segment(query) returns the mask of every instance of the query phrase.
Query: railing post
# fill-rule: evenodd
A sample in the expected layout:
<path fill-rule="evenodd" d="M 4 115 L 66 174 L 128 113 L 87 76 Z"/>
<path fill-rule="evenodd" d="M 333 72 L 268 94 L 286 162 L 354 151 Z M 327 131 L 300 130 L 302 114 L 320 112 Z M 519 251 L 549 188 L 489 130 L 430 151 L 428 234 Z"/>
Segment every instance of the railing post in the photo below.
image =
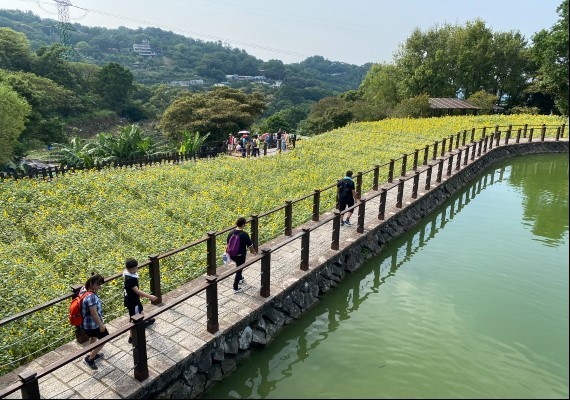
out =
<path fill-rule="evenodd" d="M 497 148 L 500 144 L 500 140 L 502 132 L 501 131 L 497 131 L 496 134 L 496 140 L 495 145 Z"/>
<path fill-rule="evenodd" d="M 528 124 L 526 124 L 524 125 L 523 138 L 527 138 L 526 137 L 528 126 Z"/>
<path fill-rule="evenodd" d="M 512 125 L 509 125 L 509 126 L 506 133 L 505 140 L 504 144 L 507 145 L 511 136 L 512 130 Z"/>
<path fill-rule="evenodd" d="M 373 185 L 372 189 L 375 191 L 379 190 L 378 189 L 379 175 L 379 165 L 375 165 L 374 171 L 373 174 Z"/>
<path fill-rule="evenodd" d="M 260 296 L 266 298 L 270 296 L 270 280 L 271 254 L 271 250 L 267 248 L 261 248 L 262 255 L 261 264 L 261 281 Z"/>
<path fill-rule="evenodd" d="M 302 228 L 303 234 L 301 238 L 301 256 L 300 269 L 306 272 L 309 268 L 309 259 L 310 237 L 310 228 Z"/>
<path fill-rule="evenodd" d="M 364 231 L 365 208 L 365 205 L 366 199 L 361 199 L 358 206 L 358 214 L 357 227 L 356 231 L 362 234 Z"/>
<path fill-rule="evenodd" d="M 436 181 L 439 182 L 437 183 L 441 182 L 442 177 L 443 163 L 443 159 L 439 159 L 438 164 L 438 168 Z"/>
<path fill-rule="evenodd" d="M 414 153 L 413 170 L 415 171 L 417 170 L 418 162 L 419 149 L 415 149 Z"/>
<path fill-rule="evenodd" d="M 413 179 L 412 198 L 416 199 L 417 198 L 419 182 L 419 171 L 416 171 Z"/>
<path fill-rule="evenodd" d="M 461 133 L 462 132 L 458 132 L 456 136 L 456 140 L 455 147 L 456 149 L 459 148 L 459 144 Z"/>
<path fill-rule="evenodd" d="M 356 178 L 356 198 L 358 201 L 361 197 L 362 189 L 362 172 L 358 172 Z"/>
<path fill-rule="evenodd" d="M 216 265 L 217 261 L 216 246 L 216 232 L 214 231 L 207 232 L 208 237 L 207 244 L 207 275 L 210 276 L 216 275 Z"/>
<path fill-rule="evenodd" d="M 24 371 L 18 375 L 19 379 L 22 384 L 21 391 L 22 399 L 40 399 L 39 384 L 36 372 Z"/>
<path fill-rule="evenodd" d="M 468 163 L 469 153 L 469 145 L 467 145 L 465 149 L 464 164 L 465 165 L 469 164 Z"/>
<path fill-rule="evenodd" d="M 489 140 L 489 136 L 485 136 L 484 140 L 483 141 L 484 146 L 483 147 L 483 153 L 484 155 L 487 151 L 487 148 Z M 492 146 L 492 137 L 491 139 L 491 148 Z"/>
<path fill-rule="evenodd" d="M 86 342 L 90 339 L 89 338 L 85 332 L 81 327 L 82 326 L 79 326 L 75 327 L 75 333 L 76 341 L 81 344 Z M 76 298 L 79 294 L 80 291 L 83 286 L 78 284 L 76 285 L 72 285 L 71 288 L 73 293 L 72 298 Z"/>
<path fill-rule="evenodd" d="M 292 235 L 292 201 L 288 200 L 286 201 L 285 212 L 285 229 L 284 233 L 287 237 Z"/>
<path fill-rule="evenodd" d="M 218 297 L 217 276 L 207 276 L 206 279 L 208 285 L 206 288 L 207 316 L 207 331 L 212 334 L 216 333 L 219 329 L 218 312 Z"/>
<path fill-rule="evenodd" d="M 561 126 L 561 128 L 560 137 L 564 137 L 565 128 L 565 124 L 564 122 Z"/>
<path fill-rule="evenodd" d="M 529 143 L 532 142 L 534 129 L 535 128 L 531 127 L 529 132 L 528 141 Z"/>
<path fill-rule="evenodd" d="M 256 252 L 258 251 L 259 241 L 259 216 L 256 214 L 252 214 L 251 217 L 252 218 L 251 223 L 251 238 L 253 245 L 254 248 Z"/>
<path fill-rule="evenodd" d="M 402 159 L 401 172 L 401 176 L 405 176 L 406 175 L 407 165 L 407 154 L 403 154 Z"/>
<path fill-rule="evenodd" d="M 387 193 L 387 189 L 383 188 L 382 187 L 380 197 L 379 206 L 378 219 L 380 220 L 384 220 L 385 216 L 385 212 Z"/>
<path fill-rule="evenodd" d="M 150 264 L 149 265 L 149 269 L 150 289 L 151 293 L 158 297 L 156 301 L 152 302 L 152 304 L 160 304 L 162 301 L 161 283 L 160 274 L 160 269 L 158 255 L 149 255 Z"/>
<path fill-rule="evenodd" d="M 485 125 L 482 129 L 482 137 L 481 137 L 482 139 L 486 137 L 486 131 L 487 127 Z"/>
<path fill-rule="evenodd" d="M 339 249 L 340 229 L 340 225 L 341 213 L 335 209 L 334 213 L 333 226 L 332 238 L 331 247 L 332 250 L 337 250 Z"/>
<path fill-rule="evenodd" d="M 447 176 L 450 176 L 452 172 L 453 162 L 454 155 L 452 154 L 450 154 L 450 156 L 448 160 L 447 172 Z"/>
<path fill-rule="evenodd" d="M 497 136 L 499 132 L 492 132 L 494 133 L 490 136 L 489 143 L 489 150 L 493 148 L 493 142 Z M 485 153 L 487 150 L 487 146 L 485 146 Z"/>
<path fill-rule="evenodd" d="M 561 140 L 560 139 L 561 133 L 561 127 L 557 127 L 556 140 L 557 141 Z"/>
<path fill-rule="evenodd" d="M 399 180 L 398 187 L 397 198 L 396 207 L 398 208 L 402 208 L 403 193 L 404 187 L 404 179 L 400 178 Z"/>
<path fill-rule="evenodd" d="M 463 150 L 464 149 L 459 149 L 459 151 L 457 155 L 456 170 L 459 170 L 461 165 L 461 158 Z"/>
<path fill-rule="evenodd" d="M 427 170 L 426 177 L 425 190 L 430 190 L 431 184 L 431 179 L 433 166 L 431 165 L 430 164 Z"/>
<path fill-rule="evenodd" d="M 146 339 L 144 317 L 142 314 L 136 314 L 131 317 L 131 321 L 134 323 L 134 327 L 132 328 L 133 348 L 132 348 L 134 364 L 134 377 L 139 381 L 143 381 L 149 377 L 148 362 L 146 344 Z"/>
<path fill-rule="evenodd" d="M 423 165 L 427 165 L 428 161 L 429 153 L 429 145 L 426 145 L 424 149 L 424 152 Z"/>
<path fill-rule="evenodd" d="M 475 136 L 476 128 L 474 127 L 473 127 L 471 132 L 470 143 L 472 143 L 476 140 L 474 138 Z"/>
<path fill-rule="evenodd" d="M 473 161 L 475 159 L 475 155 L 477 147 L 477 142 L 474 142 L 473 146 L 472 147 L 471 161 Z"/>
<path fill-rule="evenodd" d="M 453 136 L 452 134 L 449 138 L 449 143 L 448 152 L 451 152 L 453 148 Z"/>
<path fill-rule="evenodd" d="M 442 141 L 441 153 L 440 156 L 444 156 L 446 149 L 446 144 L 447 138 L 443 138 Z"/>
<path fill-rule="evenodd" d="M 392 183 L 393 179 L 394 169 L 394 159 L 391 159 L 389 165 L 388 183 Z"/>
<path fill-rule="evenodd" d="M 434 144 L 433 152 L 432 156 L 432 160 L 436 160 L 437 156 L 438 142 L 437 140 Z"/>
<path fill-rule="evenodd" d="M 465 130 L 463 131 L 462 140 L 462 146 L 465 146 L 466 144 L 466 142 L 467 130 Z"/>
<path fill-rule="evenodd" d="M 320 190 L 318 189 L 314 189 L 313 202 L 312 222 L 313 221 L 319 221 L 320 207 Z"/>
<path fill-rule="evenodd" d="M 520 127 L 517 132 L 516 143 L 518 144 L 520 141 L 521 133 L 522 129 Z"/>
<path fill-rule="evenodd" d="M 546 126 L 547 125 L 543 124 L 541 130 L 541 142 L 544 142 L 545 138 L 546 130 Z"/>

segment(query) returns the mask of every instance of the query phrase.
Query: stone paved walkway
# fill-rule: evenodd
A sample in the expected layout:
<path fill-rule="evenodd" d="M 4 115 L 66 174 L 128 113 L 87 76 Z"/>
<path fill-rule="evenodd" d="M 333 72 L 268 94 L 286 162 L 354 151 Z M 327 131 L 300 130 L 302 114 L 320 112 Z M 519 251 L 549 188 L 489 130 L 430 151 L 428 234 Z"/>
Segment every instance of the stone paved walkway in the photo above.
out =
<path fill-rule="evenodd" d="M 133 378 L 133 359 L 131 345 L 127 343 L 127 335 L 122 335 L 104 346 L 105 359 L 98 362 L 99 369 L 93 372 L 84 364 L 81 357 L 50 375 L 40 379 L 40 393 L 43 398 L 126 398 L 150 381 L 195 351 L 205 343 L 237 322 L 302 276 L 307 273 L 299 269 L 301 241 L 297 240 L 275 251 L 271 256 L 271 296 L 268 300 L 260 297 L 260 262 L 255 263 L 244 271 L 245 283 L 243 293 L 234 294 L 231 286 L 233 279 L 224 280 L 218 284 L 220 330 L 215 336 L 206 331 L 206 306 L 205 293 L 192 298 L 173 309 L 159 315 L 155 324 L 146 329 L 148 361 L 150 376 L 146 381 L 139 382 Z M 37 371 L 60 358 L 67 356 L 83 346 L 73 341 L 0 378 L 0 389 L 18 380 L 17 374 L 25 370 Z M 338 252 L 330 249 L 332 238 L 332 221 L 311 232 L 310 251 L 310 267 L 314 267 Z M 381 222 L 377 219 L 380 196 L 366 203 L 365 222 L 365 232 L 374 228 Z M 356 232 L 357 214 L 356 210 L 351 219 L 354 225 L 341 227 L 340 234 L 340 250 L 362 235 Z M 387 219 L 401 209 L 396 208 L 397 187 L 388 191 L 385 219 Z M 192 282 L 163 296 L 163 304 L 167 304 L 179 295 L 187 292 Z M 403 208 L 415 200 L 411 198 L 413 179 L 408 179 L 405 184 Z M 107 322 L 110 333 L 129 321 L 126 316 Z M 260 248 L 274 246 L 288 238 L 282 236 L 264 244 L 260 244 Z M 425 174 L 420 174 L 418 197 L 424 196 Z M 431 190 L 436 187 L 437 167 L 433 167 Z M 363 198 L 367 198 L 376 192 L 363 187 Z M 449 178 L 446 174 L 448 164 L 446 160 L 443 167 L 442 182 Z M 300 228 L 311 226 L 315 222 L 308 222 L 302 226 L 294 229 L 293 234 L 300 232 Z M 6 398 L 22 398 L 19 390 Z M 456 158 L 453 163 L 452 176 L 457 173 L 455 169 Z M 147 313 L 155 307 L 150 305 L 145 307 Z M 332 216 L 332 210 L 322 216 Z M 421 166 L 417 171 L 423 171 L 426 167 Z M 413 171 L 409 171 L 407 176 L 413 175 Z M 468 166 L 472 163 L 470 155 Z M 387 183 L 383 187 L 393 186 Z"/>

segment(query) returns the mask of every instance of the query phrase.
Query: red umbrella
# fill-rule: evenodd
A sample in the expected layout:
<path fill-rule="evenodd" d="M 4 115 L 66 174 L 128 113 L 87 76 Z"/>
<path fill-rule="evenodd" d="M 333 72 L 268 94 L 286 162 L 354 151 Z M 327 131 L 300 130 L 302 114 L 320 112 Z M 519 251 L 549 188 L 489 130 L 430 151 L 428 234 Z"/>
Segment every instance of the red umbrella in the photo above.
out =
<path fill-rule="evenodd" d="M 265 133 L 261 135 L 260 138 L 262 140 L 264 140 L 269 134 L 270 133 Z"/>

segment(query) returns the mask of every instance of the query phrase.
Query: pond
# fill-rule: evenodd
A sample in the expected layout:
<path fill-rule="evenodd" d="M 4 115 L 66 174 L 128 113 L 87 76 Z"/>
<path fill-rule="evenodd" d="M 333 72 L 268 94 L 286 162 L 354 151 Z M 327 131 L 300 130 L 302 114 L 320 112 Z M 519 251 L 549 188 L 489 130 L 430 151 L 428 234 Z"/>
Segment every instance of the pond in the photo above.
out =
<path fill-rule="evenodd" d="M 327 294 L 299 320 L 287 326 L 267 348 L 255 350 L 236 372 L 204 394 L 203 398 L 557 398 L 569 398 L 569 315 L 568 154 L 516 157 L 494 165 L 468 187 L 459 192 L 437 211 L 427 216 L 419 225 L 385 247 L 382 252 L 344 280 L 339 287 Z"/>

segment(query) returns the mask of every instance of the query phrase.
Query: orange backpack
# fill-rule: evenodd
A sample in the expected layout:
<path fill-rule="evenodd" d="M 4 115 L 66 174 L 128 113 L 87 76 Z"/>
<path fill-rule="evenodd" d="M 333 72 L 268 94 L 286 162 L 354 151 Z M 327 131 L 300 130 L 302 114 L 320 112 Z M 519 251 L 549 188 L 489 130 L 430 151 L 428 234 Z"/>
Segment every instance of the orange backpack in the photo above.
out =
<path fill-rule="evenodd" d="M 82 302 L 83 298 L 90 293 L 95 293 L 91 291 L 86 291 L 71 300 L 69 308 L 69 321 L 71 325 L 76 326 L 80 326 L 83 321 L 83 317 L 81 307 L 82 309 Z"/>

